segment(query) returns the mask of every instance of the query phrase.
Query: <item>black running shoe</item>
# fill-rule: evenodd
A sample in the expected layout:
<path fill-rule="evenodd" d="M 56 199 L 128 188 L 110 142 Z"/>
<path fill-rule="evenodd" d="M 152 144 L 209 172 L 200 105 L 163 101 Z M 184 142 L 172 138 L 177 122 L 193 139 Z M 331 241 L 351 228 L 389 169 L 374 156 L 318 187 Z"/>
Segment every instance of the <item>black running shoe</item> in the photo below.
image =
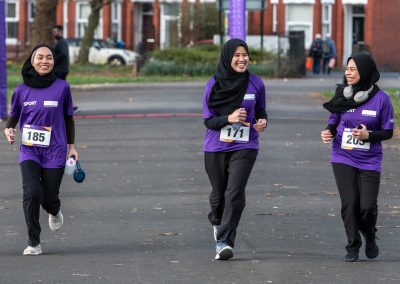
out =
<path fill-rule="evenodd" d="M 348 251 L 346 255 L 345 256 L 344 261 L 349 262 L 357 262 L 359 259 L 359 251 Z"/>
<path fill-rule="evenodd" d="M 366 244 L 365 247 L 365 255 L 370 259 L 374 259 L 378 257 L 379 253 L 379 248 L 376 241 L 377 238 L 375 234 L 368 235 L 363 233 L 361 234 L 364 236 Z"/>

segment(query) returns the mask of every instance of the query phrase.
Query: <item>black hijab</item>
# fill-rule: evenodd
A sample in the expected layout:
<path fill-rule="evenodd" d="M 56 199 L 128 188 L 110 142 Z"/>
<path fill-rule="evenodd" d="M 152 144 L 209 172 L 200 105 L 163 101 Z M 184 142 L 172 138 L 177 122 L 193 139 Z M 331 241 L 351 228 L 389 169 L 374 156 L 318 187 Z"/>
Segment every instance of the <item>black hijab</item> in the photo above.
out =
<path fill-rule="evenodd" d="M 334 97 L 330 101 L 323 104 L 324 108 L 333 113 L 343 112 L 352 109 L 356 108 L 367 102 L 369 100 L 379 91 L 379 87 L 375 84 L 380 78 L 380 74 L 373 59 L 369 54 L 363 53 L 359 53 L 348 58 L 346 66 L 351 59 L 355 61 L 360 77 L 360 81 L 356 85 L 352 86 L 352 90 L 353 96 L 347 100 L 344 96 L 343 93 L 344 88 L 348 86 L 346 78 L 344 78 L 344 84 L 337 87 Z M 369 90 L 373 85 L 373 88 L 369 95 L 368 99 L 362 102 L 355 102 L 353 98 L 356 93 L 360 91 L 365 91 Z"/>
<path fill-rule="evenodd" d="M 247 44 L 241 39 L 234 38 L 227 41 L 222 48 L 220 59 L 217 69 L 214 75 L 215 83 L 211 91 L 208 103 L 209 107 L 221 116 L 230 114 L 236 109 L 240 107 L 247 89 L 249 81 L 249 73 L 247 70 L 243 73 L 236 72 L 231 66 L 232 59 L 237 47 L 242 46 L 244 47 L 247 53 L 249 53 Z"/>
<path fill-rule="evenodd" d="M 45 75 L 41 75 L 38 73 L 36 71 L 32 65 L 33 58 L 39 48 L 44 47 L 48 48 L 51 52 L 54 59 L 54 52 L 50 46 L 44 44 L 40 44 L 36 46 L 35 46 L 32 51 L 30 55 L 25 62 L 22 68 L 22 72 L 21 72 L 25 85 L 26 85 L 33 88 L 44 88 L 48 87 L 57 79 L 54 73 L 54 68 L 53 66 L 53 70 L 49 73 Z"/>

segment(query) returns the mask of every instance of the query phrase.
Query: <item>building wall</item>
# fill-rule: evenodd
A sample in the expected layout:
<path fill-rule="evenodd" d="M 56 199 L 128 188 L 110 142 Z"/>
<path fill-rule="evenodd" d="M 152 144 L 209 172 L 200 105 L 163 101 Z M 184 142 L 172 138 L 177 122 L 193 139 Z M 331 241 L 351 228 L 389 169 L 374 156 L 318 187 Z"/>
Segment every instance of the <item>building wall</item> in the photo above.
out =
<path fill-rule="evenodd" d="M 366 8 L 366 15 L 365 38 L 371 52 L 377 64 L 381 70 L 400 70 L 400 54 L 399 50 L 400 46 L 399 27 L 399 21 L 400 1 L 398 0 L 372 1 L 370 0 Z"/>

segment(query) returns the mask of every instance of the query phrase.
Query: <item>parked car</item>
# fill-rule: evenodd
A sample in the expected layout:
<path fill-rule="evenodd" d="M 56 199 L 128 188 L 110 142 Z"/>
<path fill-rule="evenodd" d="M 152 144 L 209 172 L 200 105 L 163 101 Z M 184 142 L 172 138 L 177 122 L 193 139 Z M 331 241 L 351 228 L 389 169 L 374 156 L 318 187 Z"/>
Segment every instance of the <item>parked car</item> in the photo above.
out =
<path fill-rule="evenodd" d="M 89 62 L 93 64 L 103 64 L 126 65 L 133 65 L 138 57 L 137 53 L 127 49 L 122 49 L 116 48 L 110 43 L 104 40 L 100 39 L 94 39 L 90 48 L 89 53 Z M 69 49 L 70 63 L 72 64 L 77 61 L 79 55 L 79 51 L 81 46 L 82 40 L 81 38 L 67 38 Z"/>

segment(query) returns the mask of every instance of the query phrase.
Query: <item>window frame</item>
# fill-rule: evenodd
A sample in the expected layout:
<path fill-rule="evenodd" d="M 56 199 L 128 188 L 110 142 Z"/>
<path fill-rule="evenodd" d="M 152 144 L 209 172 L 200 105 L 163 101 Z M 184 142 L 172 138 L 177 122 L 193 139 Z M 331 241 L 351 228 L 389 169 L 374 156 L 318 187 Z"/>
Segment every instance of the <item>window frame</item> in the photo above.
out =
<path fill-rule="evenodd" d="M 307 28 L 305 29 L 301 29 L 299 30 L 304 30 L 305 34 L 305 46 L 307 46 L 312 42 L 313 26 L 314 6 L 308 2 L 300 3 L 299 3 L 295 1 L 292 2 L 291 1 L 287 1 L 287 2 L 291 2 L 286 5 L 285 14 L 286 23 L 285 24 L 285 28 L 287 35 L 292 30 L 291 27 L 302 26 Z M 301 6 L 308 6 L 311 12 L 311 19 L 308 21 L 290 21 L 289 16 L 289 11 L 290 7 Z"/>
<path fill-rule="evenodd" d="M 5 3 L 5 9 L 6 35 L 6 45 L 15 45 L 19 43 L 18 35 L 18 31 L 19 13 L 19 4 L 20 4 L 18 0 L 6 0 Z M 9 37 L 8 34 L 8 23 L 12 23 L 16 24 L 16 37 Z M 11 3 L 15 4 L 15 17 L 8 17 L 7 14 L 7 4 L 13 4 Z"/>
<path fill-rule="evenodd" d="M 76 13 L 75 34 L 77 38 L 83 38 L 84 36 L 84 32 L 81 36 L 80 31 L 81 30 L 80 25 L 84 25 L 84 28 L 83 33 L 88 24 L 88 18 L 81 19 L 80 17 L 80 13 L 83 5 L 88 5 L 90 9 L 90 5 L 88 1 L 82 1 L 80 2 L 76 2 Z M 101 10 L 100 15 L 98 27 L 95 30 L 94 34 L 94 38 L 103 38 L 103 23 L 102 16 L 103 10 Z"/>

